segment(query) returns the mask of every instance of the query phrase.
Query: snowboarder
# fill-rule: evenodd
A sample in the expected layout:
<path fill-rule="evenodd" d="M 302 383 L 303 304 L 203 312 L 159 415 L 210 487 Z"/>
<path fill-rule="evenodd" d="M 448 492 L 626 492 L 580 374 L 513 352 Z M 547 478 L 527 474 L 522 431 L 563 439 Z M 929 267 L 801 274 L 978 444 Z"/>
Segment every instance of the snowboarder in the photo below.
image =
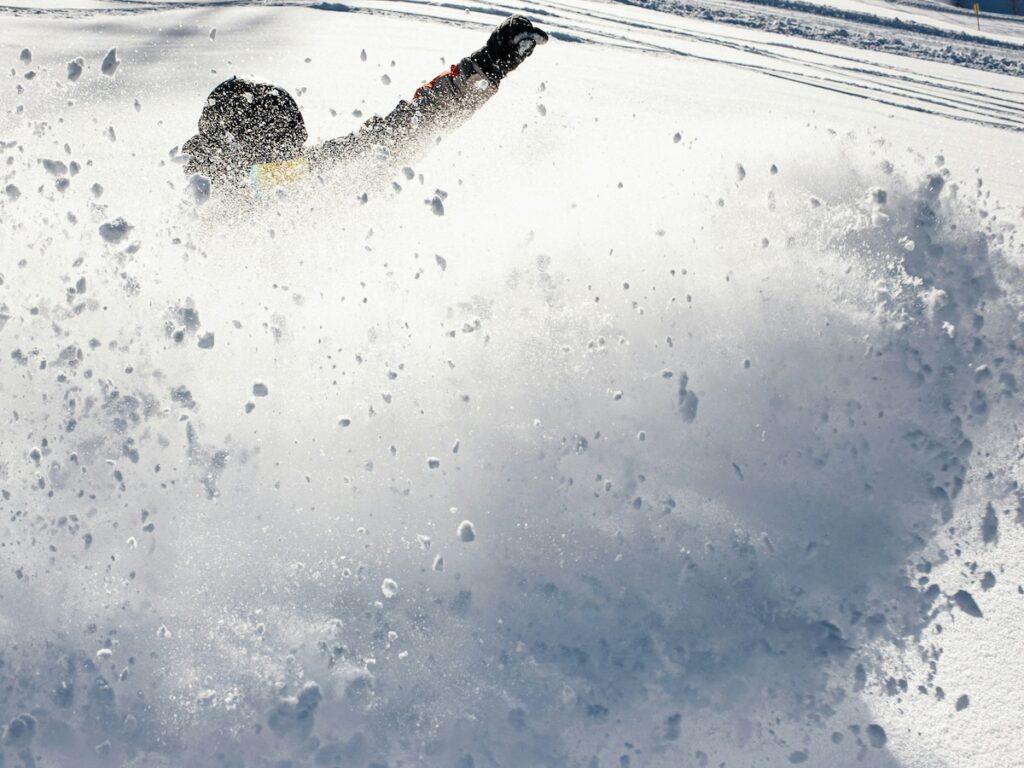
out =
<path fill-rule="evenodd" d="M 501 80 L 535 50 L 535 46 L 546 42 L 549 36 L 523 16 L 512 15 L 494 29 L 483 47 L 416 90 L 411 101 L 401 101 L 387 117 L 374 116 L 355 133 L 311 147 L 304 147 L 307 137 L 303 117 L 294 99 L 283 88 L 235 77 L 221 83 L 209 94 L 198 122 L 199 132 L 181 147 L 189 157 L 185 172 L 206 176 L 217 186 L 250 189 L 254 192 L 272 190 L 342 163 L 355 166 L 385 158 L 391 170 L 412 161 L 441 130 L 452 128 L 462 123 L 495 93 Z"/>

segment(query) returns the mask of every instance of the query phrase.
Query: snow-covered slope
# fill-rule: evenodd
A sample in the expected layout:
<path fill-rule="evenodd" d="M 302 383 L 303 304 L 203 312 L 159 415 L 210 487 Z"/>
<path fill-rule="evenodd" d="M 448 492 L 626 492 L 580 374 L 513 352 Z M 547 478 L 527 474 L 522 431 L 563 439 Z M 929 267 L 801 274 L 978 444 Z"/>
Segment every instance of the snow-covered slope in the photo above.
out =
<path fill-rule="evenodd" d="M 1020 642 L 1024 616 L 1020 465 L 1022 151 L 1024 98 L 1018 25 L 956 36 L 933 8 L 902 7 L 886 39 L 905 39 L 903 54 L 868 45 L 870 28 L 893 14 L 876 4 L 832 4 L 811 23 L 811 7 L 713 2 L 656 9 L 578 0 L 541 5 L 359 1 L 336 5 L 82 2 L 3 8 L 0 197 L 0 667 L 3 765 L 25 766 L 973 766 L 1019 766 Z M 179 151 L 210 88 L 232 73 L 268 77 L 295 92 L 315 140 L 345 134 L 478 45 L 499 18 L 520 9 L 554 34 L 485 108 L 406 174 L 377 179 L 345 172 L 241 214 L 186 183 Z M 788 9 L 802 25 L 850 32 L 788 35 L 767 17 Z"/>
<path fill-rule="evenodd" d="M 704 0 L 695 3 L 682 0 L 624 0 L 629 3 L 687 17 L 712 20 L 719 24 L 766 31 L 807 40 L 820 40 L 858 48 L 948 63 L 963 67 L 1020 75 L 1024 64 L 1024 48 L 1020 41 L 1024 29 L 1024 17 L 1004 17 L 985 14 L 984 33 L 968 10 L 920 3 L 886 3 L 852 0 L 829 3 L 806 2 L 801 0 Z"/>

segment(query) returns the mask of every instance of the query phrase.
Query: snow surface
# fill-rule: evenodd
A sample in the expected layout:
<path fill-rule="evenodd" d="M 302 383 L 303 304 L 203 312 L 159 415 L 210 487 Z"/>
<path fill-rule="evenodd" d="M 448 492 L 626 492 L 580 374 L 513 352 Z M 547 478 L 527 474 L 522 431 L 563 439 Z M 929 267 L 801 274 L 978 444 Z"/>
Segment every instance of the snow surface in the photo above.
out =
<path fill-rule="evenodd" d="M 668 3 L 652 8 L 577 0 L 539 5 L 394 2 L 264 4 L 80 2 L 5 5 L 0 35 L 5 68 L 0 134 L 0 667 L 3 766 L 97 766 L 1018 766 L 1024 612 L 1021 398 L 1024 83 L 1019 77 L 1023 36 L 1013 18 L 978 36 L 968 14 L 900 4 L 896 15 L 878 3 Z M 343 135 L 479 44 L 499 17 L 519 8 L 554 34 L 485 108 L 413 166 L 381 178 L 371 169 L 341 169 L 320 188 L 299 188 L 240 211 L 183 168 L 181 151 L 208 90 L 233 73 L 271 78 L 296 94 L 314 138 Z"/>

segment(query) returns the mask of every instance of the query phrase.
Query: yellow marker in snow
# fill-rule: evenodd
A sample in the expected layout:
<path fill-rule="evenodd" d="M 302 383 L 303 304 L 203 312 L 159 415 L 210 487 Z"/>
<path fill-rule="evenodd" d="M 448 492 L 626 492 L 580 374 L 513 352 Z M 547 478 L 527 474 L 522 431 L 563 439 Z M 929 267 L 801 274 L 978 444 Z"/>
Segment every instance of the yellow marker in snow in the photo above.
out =
<path fill-rule="evenodd" d="M 978 29 L 980 32 L 980 3 L 973 3 L 973 9 L 976 15 Z"/>

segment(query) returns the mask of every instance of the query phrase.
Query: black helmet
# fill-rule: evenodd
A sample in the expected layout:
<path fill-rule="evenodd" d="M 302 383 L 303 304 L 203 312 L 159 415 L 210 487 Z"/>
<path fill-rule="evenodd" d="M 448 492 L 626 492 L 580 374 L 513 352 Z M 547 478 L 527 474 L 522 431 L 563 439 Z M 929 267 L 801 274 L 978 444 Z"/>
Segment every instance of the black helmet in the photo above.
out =
<path fill-rule="evenodd" d="M 291 158 L 299 154 L 307 138 L 307 132 L 297 104 L 290 94 L 281 87 L 233 77 L 218 85 L 208 96 L 199 120 L 199 133 L 187 141 L 181 149 L 191 156 L 185 172 L 203 174 L 215 180 L 229 180 L 240 183 L 245 181 L 251 165 Z"/>

